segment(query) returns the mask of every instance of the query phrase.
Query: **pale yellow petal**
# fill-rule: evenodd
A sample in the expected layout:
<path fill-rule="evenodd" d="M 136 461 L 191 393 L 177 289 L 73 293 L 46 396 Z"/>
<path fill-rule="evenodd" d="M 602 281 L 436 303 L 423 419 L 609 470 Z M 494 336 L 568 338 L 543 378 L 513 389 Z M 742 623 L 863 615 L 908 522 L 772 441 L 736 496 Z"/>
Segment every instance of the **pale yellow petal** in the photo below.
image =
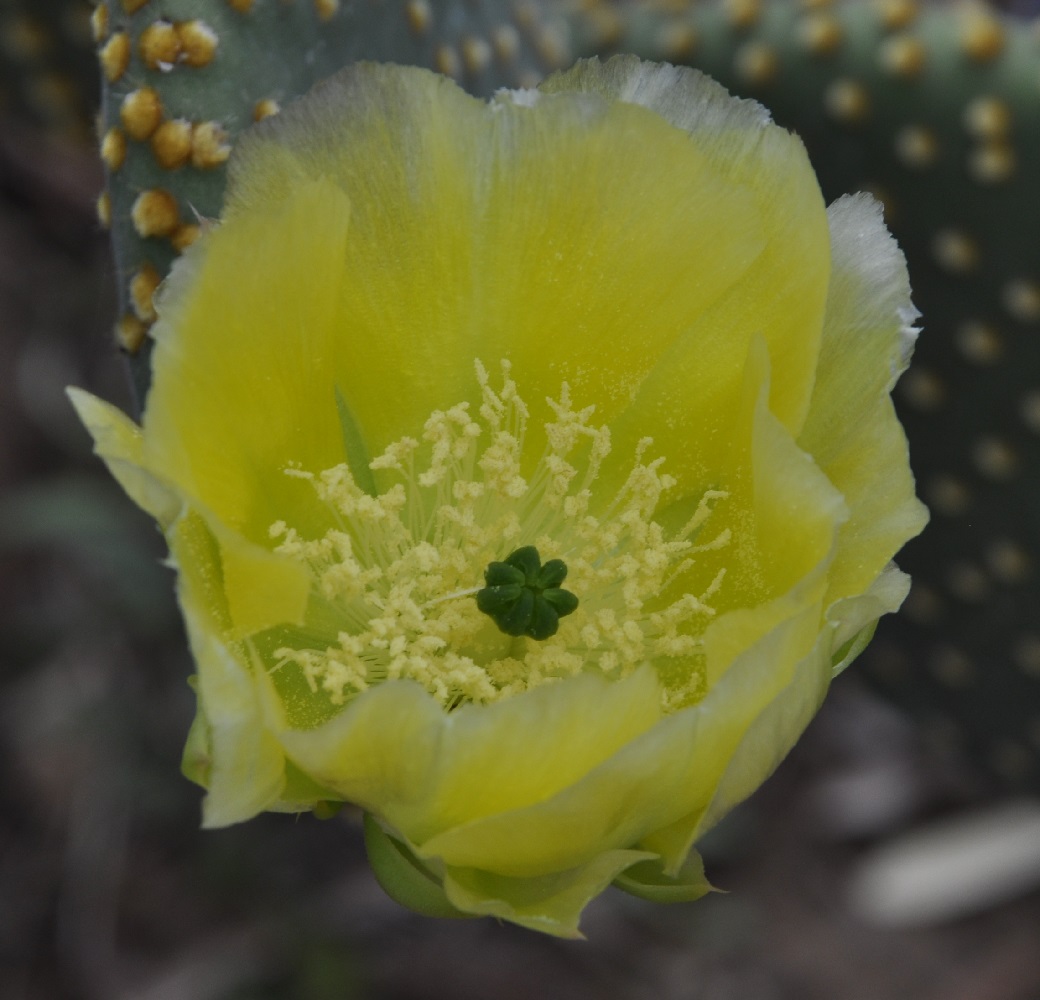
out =
<path fill-rule="evenodd" d="M 665 721 L 667 726 L 688 713 L 698 718 L 687 772 L 683 777 L 676 800 L 676 821 L 644 836 L 638 845 L 661 855 L 668 871 L 678 871 L 697 836 L 707 828 L 705 818 L 732 806 L 756 787 L 754 777 L 763 781 L 784 756 L 811 717 L 830 677 L 830 635 L 820 638 L 820 608 L 818 603 L 772 630 L 736 660 L 699 705 Z M 673 754 L 679 749 L 674 741 L 660 752 Z"/>
<path fill-rule="evenodd" d="M 823 598 L 839 527 L 847 515 L 844 499 L 807 453 L 800 449 L 769 409 L 769 359 L 761 338 L 752 341 L 738 404 L 734 406 L 726 440 L 725 459 L 717 467 L 712 485 L 729 493 L 719 504 L 709 523 L 711 536 L 726 528 L 732 533 L 729 545 L 697 555 L 697 573 L 701 582 L 724 570 L 722 585 L 710 601 L 718 613 L 704 634 L 708 685 L 713 684 L 738 655 L 779 624 Z M 670 522 L 686 518 L 689 505 L 679 505 L 678 510 L 665 512 Z"/>
<path fill-rule="evenodd" d="M 239 637 L 276 624 L 302 621 L 310 584 L 309 574 L 300 564 L 277 556 L 226 527 L 211 511 L 201 506 L 196 497 L 185 497 L 182 485 L 175 486 L 164 477 L 177 469 L 165 467 L 153 454 L 150 467 L 145 436 L 137 425 L 114 407 L 79 389 L 68 389 L 69 395 L 81 419 L 95 440 L 95 449 L 134 502 L 154 516 L 167 529 L 184 510 L 192 508 L 203 517 L 220 542 L 223 593 L 230 615 L 230 626 Z M 189 400 L 182 410 L 193 411 Z"/>
<path fill-rule="evenodd" d="M 104 460 L 111 473 L 132 500 L 164 526 L 171 523 L 183 505 L 173 488 L 144 467 L 143 438 L 139 427 L 118 409 L 82 390 L 71 387 L 66 391 L 78 415 L 94 440 L 96 453 Z"/>
<path fill-rule="evenodd" d="M 839 535 L 839 545 L 829 584 L 829 602 L 861 593 L 872 583 L 903 544 L 923 528 L 928 515 L 915 494 L 905 438 L 888 393 L 908 362 L 915 316 L 903 256 L 882 223 L 880 206 L 865 194 L 839 200 L 829 210 L 834 261 L 817 382 L 807 423 L 798 440 L 846 497 L 851 516 Z"/>
<path fill-rule="evenodd" d="M 797 674 L 819 637 L 820 609 L 818 603 L 773 630 L 734 662 L 700 704 L 668 716 L 545 800 L 463 823 L 415 845 L 419 855 L 443 860 L 450 865 L 467 865 L 513 877 L 536 876 L 582 865 L 603 851 L 630 846 L 681 818 L 708 809 L 732 757 L 774 699 L 796 690 L 805 679 Z M 768 727 L 760 726 L 746 754 L 748 766 L 769 773 L 793 740 L 788 731 L 777 732 L 775 746 L 768 742 Z"/>
<path fill-rule="evenodd" d="M 452 827 L 545 801 L 575 782 L 661 719 L 660 694 L 653 671 L 644 670 L 615 685 L 593 675 L 582 675 L 486 706 L 463 706 L 449 714 L 415 684 L 390 681 L 359 696 L 338 717 L 311 731 L 282 730 L 279 736 L 290 757 L 315 780 L 381 816 L 416 846 Z M 574 847 L 534 845 L 536 852 L 572 851 Z"/>
<path fill-rule="evenodd" d="M 910 588 L 910 578 L 893 564 L 889 564 L 871 584 L 863 594 L 843 598 L 830 604 L 827 610 L 827 619 L 835 627 L 832 641 L 833 659 L 832 671 L 835 675 L 845 669 L 866 646 L 872 636 L 877 621 L 881 616 L 898 611 Z"/>
<path fill-rule="evenodd" d="M 141 428 L 89 395 L 71 394 L 103 457 L 133 499 L 157 516 L 168 537 L 197 672 L 198 713 L 185 765 L 206 787 L 206 826 L 340 798 L 364 808 L 398 861 L 415 868 L 436 912 L 486 914 L 560 936 L 577 936 L 581 908 L 632 864 L 688 898 L 708 888 L 697 863 L 682 869 L 695 840 L 770 775 L 817 710 L 831 677 L 865 645 L 879 615 L 899 606 L 907 583 L 889 559 L 923 521 L 888 392 L 907 359 L 906 328 L 912 317 L 902 260 L 867 200 L 843 198 L 827 214 L 800 141 L 772 125 L 758 104 L 734 101 L 696 71 L 621 59 L 581 64 L 534 91 L 501 92 L 489 105 L 425 70 L 355 64 L 238 142 L 226 212 L 182 258 L 158 298 L 153 386 Z M 666 632 L 659 648 L 694 652 L 678 663 L 635 644 L 615 681 L 588 670 L 557 681 L 532 670 L 527 691 L 493 699 L 501 672 L 489 669 L 476 696 L 459 679 L 485 646 L 460 637 L 473 608 L 442 604 L 472 594 L 490 543 L 477 530 L 441 539 L 440 523 L 495 511 L 493 537 L 542 532 L 566 556 L 586 536 L 624 553 L 609 524 L 577 520 L 583 501 L 561 507 L 482 496 L 459 454 L 440 491 L 457 506 L 405 512 L 402 522 L 432 550 L 413 562 L 393 555 L 405 542 L 384 528 L 394 497 L 355 510 L 351 485 L 315 490 L 309 476 L 348 461 L 363 495 L 387 488 L 394 474 L 364 466 L 395 440 L 421 436 L 428 415 L 463 401 L 480 404 L 474 361 L 509 360 L 531 424 L 503 467 L 567 478 L 559 453 L 543 459 L 542 427 L 565 380 L 576 408 L 595 405 L 594 425 L 608 424 L 613 450 L 591 482 L 590 515 L 608 512 L 636 453 L 678 480 L 654 515 L 667 534 L 684 528 L 705 497 L 711 511 L 694 533 L 690 559 L 652 538 L 645 556 L 679 568 L 641 598 L 604 586 L 603 613 L 622 600 L 641 641 L 669 625 L 655 613 L 683 597 L 680 639 Z M 603 639 L 593 627 L 561 630 L 561 669 L 581 671 L 572 637 L 599 651 Z M 423 642 L 409 647 L 416 618 L 447 607 Z M 450 547 L 480 554 L 439 576 Z M 340 530 L 365 558 L 322 566 L 347 547 Z M 642 509 L 625 522 L 634 540 L 644 525 Z M 657 487 L 634 485 L 639 502 Z"/>
<path fill-rule="evenodd" d="M 695 467 L 718 449 L 730 402 L 739 389 L 749 338 L 761 331 L 782 374 L 774 383 L 774 403 L 786 425 L 799 424 L 809 388 L 826 286 L 827 234 L 821 198 L 798 141 L 753 115 L 735 112 L 718 139 L 706 127 L 692 137 L 647 109 L 589 94 L 544 94 L 529 108 L 504 99 L 487 107 L 445 81 L 422 71 L 360 65 L 338 74 L 298 109 L 273 118 L 242 143 L 226 230 L 286 199 L 304 177 L 335 179 L 350 200 L 352 211 L 342 274 L 341 368 L 333 358 L 336 379 L 374 453 L 450 401 L 474 397 L 470 362 L 511 358 L 540 420 L 542 396 L 557 394 L 563 379 L 607 421 L 638 400 L 631 435 L 666 429 L 685 442 L 681 465 Z M 718 88 L 702 84 L 712 109 L 705 120 L 723 116 Z M 758 153 L 755 170 L 734 166 L 736 153 Z M 257 327 L 252 337 L 277 336 Z M 254 253 L 241 239 L 238 253 Z"/>
<path fill-rule="evenodd" d="M 203 803 L 203 825 L 216 828 L 245 820 L 268 808 L 280 799 L 285 784 L 284 753 L 266 724 L 253 667 L 246 662 L 241 646 L 226 639 L 227 611 L 220 590 L 220 556 L 218 546 L 200 514 L 188 513 L 177 520 L 168 534 L 172 558 L 178 569 L 178 593 L 198 674 L 196 692 L 207 727 L 209 760 L 206 770 L 208 792 Z"/>
<path fill-rule="evenodd" d="M 303 620 L 311 585 L 311 577 L 306 567 L 298 562 L 275 554 L 228 531 L 217 533 L 220 544 L 223 585 L 231 621 L 232 636 L 242 638 L 279 624 L 300 624 Z"/>
<path fill-rule="evenodd" d="M 403 813 L 413 816 L 418 806 L 428 800 L 443 733 L 444 709 L 418 685 L 408 680 L 381 684 L 358 697 L 331 720 L 311 730 L 290 729 L 286 724 L 284 709 L 270 683 L 263 693 L 269 717 L 289 758 L 307 775 L 344 798 L 387 820 Z M 393 823 L 406 836 L 406 827 Z"/>
<path fill-rule="evenodd" d="M 143 462 L 162 473 L 230 529 L 258 543 L 267 543 L 267 528 L 291 509 L 301 530 L 327 522 L 328 515 L 300 498 L 299 485 L 283 473 L 290 463 L 321 470 L 342 461 L 343 453 L 334 395 L 337 369 L 351 361 L 337 340 L 339 317 L 338 293 L 349 214 L 347 201 L 340 188 L 319 179 L 301 183 L 282 199 L 214 227 L 176 266 L 159 300 L 160 321 L 155 325 L 154 378 L 144 417 Z"/>
<path fill-rule="evenodd" d="M 421 828 L 412 823 L 409 834 L 416 843 L 431 835 L 474 819 L 545 801 L 562 789 L 567 788 L 661 719 L 660 692 L 653 672 L 644 668 L 623 681 L 610 683 L 595 675 L 582 675 L 554 684 L 541 686 L 525 693 L 487 706 L 464 706 L 448 715 L 435 772 L 435 787 Z"/>
<path fill-rule="evenodd" d="M 448 869 L 444 882 L 447 898 L 460 910 L 478 915 L 494 916 L 535 930 L 566 938 L 581 938 L 578 922 L 582 910 L 589 901 L 603 891 L 623 870 L 654 856 L 646 851 L 618 850 L 603 853 L 579 868 L 556 872 L 539 878 L 511 879 L 472 869 Z"/>
<path fill-rule="evenodd" d="M 807 655 L 800 660 L 782 691 L 760 712 L 746 731 L 731 756 L 720 778 L 709 808 L 690 835 L 691 843 L 712 827 L 735 806 L 744 800 L 766 780 L 791 750 L 819 709 L 828 688 L 833 671 L 831 657 L 832 644 L 830 635 L 825 631 Z"/>
<path fill-rule="evenodd" d="M 755 102 L 734 99 L 721 86 L 695 69 L 643 62 L 633 56 L 619 56 L 604 62 L 590 59 L 548 79 L 540 88 L 553 93 L 576 89 L 648 108 L 687 133 L 715 175 L 753 200 L 760 230 L 767 242 L 753 264 L 661 359 L 653 376 L 642 386 L 636 407 L 642 420 L 648 407 L 656 410 L 658 429 L 646 429 L 661 440 L 681 436 L 693 450 L 693 460 L 709 467 L 720 452 L 714 439 L 725 426 L 727 403 L 738 389 L 750 337 L 761 334 L 767 342 L 773 373 L 769 406 L 789 432 L 798 433 L 808 409 L 819 347 L 829 267 L 828 236 L 822 196 L 800 139 L 771 124 L 768 112 Z M 701 282 L 703 259 L 714 252 L 715 245 L 706 241 L 690 259 L 689 283 Z M 727 243 L 739 236 L 740 221 L 734 217 Z"/>

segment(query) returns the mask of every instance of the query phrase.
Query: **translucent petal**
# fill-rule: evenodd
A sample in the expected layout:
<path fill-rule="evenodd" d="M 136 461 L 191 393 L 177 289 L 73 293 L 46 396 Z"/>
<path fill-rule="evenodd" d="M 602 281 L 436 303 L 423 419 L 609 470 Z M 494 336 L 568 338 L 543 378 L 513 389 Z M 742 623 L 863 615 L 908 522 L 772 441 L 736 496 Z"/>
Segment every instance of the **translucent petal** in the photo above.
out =
<path fill-rule="evenodd" d="M 624 870 L 653 856 L 647 852 L 628 850 L 606 851 L 578 868 L 556 872 L 537 878 L 512 879 L 473 869 L 448 868 L 444 883 L 448 899 L 459 909 L 475 914 L 493 916 L 539 931 L 566 938 L 582 938 L 577 922 L 585 905 L 602 891 Z"/>
<path fill-rule="evenodd" d="M 827 610 L 827 619 L 835 627 L 831 646 L 834 652 L 832 671 L 835 675 L 845 669 L 866 646 L 872 636 L 878 620 L 883 615 L 897 611 L 906 597 L 910 587 L 910 578 L 893 564 L 889 564 L 871 584 L 863 594 L 843 598 L 830 604 Z"/>
<path fill-rule="evenodd" d="M 172 557 L 178 568 L 178 595 L 188 629 L 188 634 L 198 673 L 197 692 L 200 713 L 204 716 L 210 756 L 207 773 L 208 793 L 203 804 L 203 822 L 206 827 L 220 827 L 252 817 L 280 799 L 285 783 L 283 750 L 267 726 L 256 680 L 239 647 L 225 638 L 230 621 L 222 593 L 219 547 L 200 514 L 187 514 L 176 521 L 168 534 Z"/>
<path fill-rule="evenodd" d="M 686 807 L 672 823 L 644 836 L 638 845 L 661 854 L 667 871 L 678 871 L 695 839 L 768 777 L 790 749 L 819 704 L 831 676 L 829 636 L 821 636 L 819 628 L 820 609 L 817 604 L 773 630 L 738 658 L 698 707 L 686 711 L 699 717 L 697 745 L 701 752 L 681 782 L 677 807 Z M 677 752 L 675 743 L 662 752 Z"/>
<path fill-rule="evenodd" d="M 539 420 L 547 414 L 540 401 L 569 379 L 577 399 L 598 404 L 598 420 L 637 404 L 628 427 L 633 438 L 658 429 L 688 441 L 672 472 L 698 481 L 739 390 L 749 337 L 760 330 L 777 365 L 773 404 L 785 424 L 798 425 L 809 388 L 827 274 L 827 236 L 818 188 L 797 141 L 737 105 L 727 119 L 720 90 L 692 72 L 682 78 L 692 100 L 706 105 L 705 124 L 693 138 L 645 108 L 586 94 L 546 94 L 532 109 L 503 100 L 486 106 L 431 73 L 363 65 L 340 73 L 298 107 L 264 123 L 241 143 L 227 215 L 172 278 L 160 304 L 155 386 L 146 417 L 149 461 L 159 465 L 252 539 L 272 520 L 282 492 L 273 472 L 292 460 L 323 468 L 336 445 L 335 386 L 346 399 L 371 455 L 418 426 L 433 409 L 474 396 L 471 362 L 512 358 Z M 753 146 L 756 168 L 733 165 Z"/>
<path fill-rule="evenodd" d="M 285 724 L 285 708 L 271 684 L 265 685 L 262 695 L 277 735 L 288 756 L 307 774 L 342 797 L 394 823 L 398 830 L 409 833 L 409 824 L 396 821 L 401 814 L 412 818 L 430 794 L 445 723 L 443 708 L 417 684 L 407 681 L 380 684 L 355 700 L 332 720 L 311 730 L 291 730 Z"/>
<path fill-rule="evenodd" d="M 729 452 L 729 430 L 752 337 L 764 336 L 773 370 L 768 404 L 786 429 L 797 434 L 808 407 L 817 358 L 829 262 L 828 241 L 822 199 L 798 139 L 768 125 L 768 114 L 752 101 L 734 102 L 718 85 L 694 71 L 648 64 L 627 56 L 601 64 L 591 61 L 548 81 L 547 89 L 575 85 L 651 108 L 691 134 L 718 170 L 752 194 L 769 243 L 742 279 L 667 352 L 644 384 L 626 417 L 612 428 L 622 450 L 646 434 L 660 441 L 683 440 L 683 465 L 669 464 L 669 471 L 680 479 L 680 490 L 692 489 L 722 465 Z"/>
<path fill-rule="evenodd" d="M 140 428 L 118 409 L 80 389 L 68 388 L 67 393 L 79 417 L 94 439 L 95 451 L 105 462 L 111 473 L 132 500 L 164 526 L 171 523 L 181 508 L 181 502 L 175 490 L 156 475 L 143 467 L 143 438 Z"/>
<path fill-rule="evenodd" d="M 281 622 L 297 622 L 302 619 L 310 583 L 308 574 L 299 564 L 279 557 L 228 529 L 208 511 L 203 516 L 220 542 L 221 566 L 221 599 L 229 613 L 228 627 L 238 636 L 244 636 Z M 69 394 L 81 418 L 95 440 L 95 448 L 131 498 L 167 528 L 191 505 L 180 490 L 148 468 L 146 455 L 146 437 L 134 423 L 117 409 L 80 390 L 70 389 Z"/>
<path fill-rule="evenodd" d="M 923 529 L 928 514 L 914 493 L 905 437 L 888 394 L 908 362 L 913 333 L 909 325 L 917 315 L 912 306 L 904 259 L 883 224 L 880 206 L 865 194 L 840 199 L 829 208 L 833 265 L 819 369 L 809 416 L 798 442 L 810 452 L 847 501 L 851 516 L 841 530 L 835 564 L 830 573 L 829 601 L 864 592 L 906 541 Z"/>
<path fill-rule="evenodd" d="M 789 430 L 796 434 L 807 413 L 817 359 L 829 267 L 829 248 L 823 201 L 814 174 L 798 138 L 771 124 L 768 112 L 754 101 L 735 100 L 724 88 L 694 69 L 642 62 L 634 56 L 620 56 L 603 63 L 591 59 L 550 78 L 540 89 L 555 93 L 577 89 L 646 107 L 688 133 L 715 173 L 752 198 L 766 244 L 748 270 L 659 362 L 653 377 L 642 387 L 634 411 L 654 407 L 670 438 L 677 433 L 688 439 L 696 452 L 705 449 L 704 463 L 710 467 L 711 440 L 725 426 L 727 402 L 738 390 L 750 337 L 765 336 L 773 373 L 769 407 Z M 697 283 L 701 277 L 694 261 L 689 280 Z M 701 407 L 714 411 L 706 422 Z"/>
<path fill-rule="evenodd" d="M 283 730 L 279 735 L 291 758 L 323 785 L 377 813 L 417 846 L 440 833 L 487 816 L 494 816 L 542 802 L 574 783 L 661 719 L 660 694 L 652 671 L 646 669 L 615 685 L 594 676 L 580 676 L 485 706 L 465 706 L 446 714 L 431 697 L 411 682 L 389 682 L 365 693 L 328 724 L 308 732 Z M 554 846 L 546 836 L 530 848 L 543 859 L 559 851 L 587 853 L 588 844 Z"/>
<path fill-rule="evenodd" d="M 326 513 L 301 503 L 299 487 L 283 473 L 290 463 L 323 470 L 343 460 L 342 436 L 335 402 L 336 366 L 344 356 L 335 339 L 338 317 L 338 285 L 349 213 L 345 195 L 334 185 L 319 180 L 299 185 L 280 202 L 267 204 L 263 211 L 217 226 L 177 264 L 161 296 L 153 362 L 155 377 L 144 416 L 143 462 L 170 480 L 233 531 L 267 545 L 267 528 L 291 509 L 300 528 L 325 523 Z"/>
<path fill-rule="evenodd" d="M 496 705 L 458 709 L 443 720 L 426 716 L 423 726 L 443 730 L 424 750 L 400 735 L 411 727 L 379 720 L 409 715 L 388 698 L 389 685 L 367 694 L 327 726 L 309 733 L 285 733 L 282 738 L 294 759 L 322 783 L 377 811 L 403 833 L 423 856 L 519 878 L 582 865 L 600 851 L 622 847 L 696 809 L 706 809 L 729 759 L 755 718 L 784 687 L 794 666 L 809 654 L 820 633 L 827 569 L 844 509 L 843 500 L 768 410 L 768 359 L 761 343 L 749 361 L 726 474 L 737 479 L 730 520 L 749 540 L 740 560 L 725 548 L 719 556 L 734 572 L 732 608 L 723 612 L 705 633 L 710 691 L 701 706 L 660 722 L 656 686 L 635 687 L 640 675 L 613 687 L 588 676 L 543 688 Z M 382 809 L 359 796 L 364 781 L 364 757 L 357 748 L 369 740 L 378 741 L 380 768 L 424 754 L 433 761 L 424 779 L 431 791 Z M 770 676 L 740 683 L 747 672 L 768 671 Z M 389 706 L 378 713 L 364 703 L 382 699 Z M 778 757 L 767 755 L 760 769 L 771 770 Z M 756 581 L 754 575 L 763 563 L 769 575 Z"/>
<path fill-rule="evenodd" d="M 716 470 L 713 485 L 728 491 L 708 523 L 712 535 L 727 528 L 733 534 L 730 545 L 697 555 L 698 583 L 692 585 L 692 591 L 724 569 L 722 586 L 710 602 L 719 613 L 704 634 L 708 684 L 713 684 L 739 654 L 780 623 L 822 598 L 839 528 L 847 513 L 844 499 L 805 451 L 799 448 L 769 408 L 769 360 L 761 339 L 753 340 L 744 375 L 739 404 L 733 407 L 724 456 Z M 686 504 L 665 514 L 670 523 L 681 521 L 690 513 Z"/>
<path fill-rule="evenodd" d="M 435 917 L 456 918 L 465 915 L 448 901 L 442 881 L 425 868 L 404 845 L 385 832 L 370 814 L 366 813 L 364 819 L 364 837 L 368 860 L 379 883 L 392 899 L 416 912 Z"/>
<path fill-rule="evenodd" d="M 302 564 L 274 554 L 230 532 L 220 532 L 223 585 L 232 624 L 232 634 L 240 639 L 278 624 L 298 624 L 303 621 L 311 584 L 310 574 Z"/>
<path fill-rule="evenodd" d="M 655 851 L 665 846 L 645 837 L 683 817 L 708 809 L 731 758 L 759 717 L 785 689 L 796 693 L 795 671 L 819 638 L 819 604 L 777 627 L 734 662 L 700 704 L 662 719 L 657 725 L 619 747 L 614 754 L 543 801 L 481 817 L 446 830 L 438 836 L 414 842 L 421 856 L 441 859 L 450 865 L 469 865 L 515 877 L 532 876 L 581 865 L 600 852 L 637 843 Z M 790 746 L 779 732 L 775 747 L 757 738 L 747 753 L 750 765 L 768 774 Z M 668 853 L 669 864 L 681 863 L 689 843 L 684 841 L 681 855 Z M 539 732 L 539 743 L 552 737 L 551 731 Z M 498 780 L 509 780 L 504 771 Z"/>
<path fill-rule="evenodd" d="M 614 879 L 645 896 L 692 898 L 709 888 L 690 845 L 772 772 L 817 709 L 831 677 L 863 647 L 878 615 L 899 605 L 907 586 L 890 557 L 924 523 L 888 394 L 908 355 L 906 328 L 912 317 L 902 260 L 867 199 L 841 199 L 827 214 L 802 148 L 755 104 L 735 101 L 694 71 L 624 59 L 580 64 L 534 92 L 504 92 L 485 105 L 434 73 L 357 64 L 240 140 L 226 211 L 176 266 L 159 299 L 153 386 L 142 427 L 84 393 L 72 398 L 114 475 L 166 530 L 198 672 L 199 709 L 184 767 L 208 786 L 203 818 L 209 827 L 340 797 L 366 809 L 380 876 L 432 911 L 489 914 L 556 935 L 575 936 L 581 908 Z M 430 412 L 480 397 L 472 365 L 508 358 L 537 430 L 566 379 L 578 406 L 596 405 L 595 423 L 609 423 L 613 448 L 595 486 L 606 505 L 647 434 L 678 484 L 657 516 L 672 531 L 686 524 L 707 490 L 719 499 L 695 538 L 695 558 L 662 593 L 646 595 L 648 613 L 684 595 L 706 595 L 702 652 L 676 668 L 691 685 L 682 709 L 659 661 L 618 682 L 583 673 L 489 704 L 445 707 L 414 681 L 384 681 L 340 703 L 300 665 L 283 670 L 283 634 L 295 631 L 320 648 L 341 629 L 336 601 L 314 592 L 311 569 L 272 552 L 271 525 L 284 519 L 305 538 L 321 537 L 337 517 L 298 476 L 349 461 L 365 493 L 388 486 L 390 473 L 363 468 L 393 440 L 419 435 Z M 514 630 L 541 635 L 574 607 L 568 591 L 522 592 Z M 539 458 L 542 436 L 528 431 L 525 473 Z M 563 582 L 562 564 L 539 580 L 536 588 Z"/>

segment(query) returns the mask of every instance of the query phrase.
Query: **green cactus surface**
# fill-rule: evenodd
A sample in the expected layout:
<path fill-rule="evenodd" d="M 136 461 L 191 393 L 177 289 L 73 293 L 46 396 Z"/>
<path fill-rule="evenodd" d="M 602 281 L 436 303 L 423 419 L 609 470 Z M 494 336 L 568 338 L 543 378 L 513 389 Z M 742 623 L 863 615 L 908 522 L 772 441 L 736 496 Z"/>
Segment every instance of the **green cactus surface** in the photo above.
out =
<path fill-rule="evenodd" d="M 536 6 L 501 3 L 432 3 L 425 0 L 353 3 L 325 0 L 106 0 L 95 9 L 94 28 L 104 82 L 100 145 L 110 181 L 100 211 L 112 230 L 123 311 L 117 325 L 117 338 L 131 359 L 137 390 L 143 399 L 148 380 L 147 329 L 155 318 L 151 295 L 176 255 L 194 239 L 205 219 L 217 217 L 222 203 L 226 162 L 237 134 L 255 121 L 273 113 L 324 76 L 359 58 L 425 65 L 454 77 L 473 93 L 488 94 L 499 87 L 530 84 L 569 60 L 561 25 Z"/>
<path fill-rule="evenodd" d="M 361 58 L 413 63 L 447 72 L 475 94 L 532 82 L 579 56 L 626 51 L 704 69 L 738 94 L 755 97 L 805 140 L 828 199 L 866 187 L 884 202 L 887 221 L 906 252 L 924 330 L 913 366 L 897 390 L 913 463 L 934 523 L 899 559 L 916 581 L 905 611 L 883 624 L 863 668 L 889 696 L 919 714 L 934 732 L 953 734 L 1003 781 L 1040 789 L 1040 241 L 1040 36 L 1033 25 L 1005 19 L 986 6 L 922 6 L 911 0 L 663 2 L 426 2 L 422 0 L 104 0 L 92 20 L 104 78 L 101 137 L 110 182 L 100 210 L 111 221 L 123 307 L 117 336 L 130 358 L 141 398 L 147 390 L 152 293 L 178 253 L 220 209 L 226 159 L 237 133 L 342 65 Z"/>

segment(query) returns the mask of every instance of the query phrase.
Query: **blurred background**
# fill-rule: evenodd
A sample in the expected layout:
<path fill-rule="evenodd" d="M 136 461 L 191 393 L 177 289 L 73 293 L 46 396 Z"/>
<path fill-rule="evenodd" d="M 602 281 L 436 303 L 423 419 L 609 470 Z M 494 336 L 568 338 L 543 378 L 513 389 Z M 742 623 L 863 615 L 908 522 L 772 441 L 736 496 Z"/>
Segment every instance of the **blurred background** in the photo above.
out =
<path fill-rule="evenodd" d="M 1040 806 L 1032 769 L 1040 740 L 1040 705 L 1028 694 L 994 700 L 958 684 L 956 664 L 927 674 L 959 695 L 937 713 L 927 694 L 898 697 L 915 668 L 922 618 L 891 623 L 882 630 L 871 657 L 839 679 L 820 716 L 778 773 L 703 844 L 710 879 L 724 891 L 691 905 L 652 906 L 611 890 L 589 908 L 583 924 L 587 942 L 561 942 L 489 921 L 455 922 L 418 918 L 385 898 L 365 864 L 358 818 L 347 811 L 332 820 L 271 815 L 222 831 L 199 831 L 199 791 L 179 775 L 180 750 L 192 716 L 191 669 L 160 534 L 107 476 L 65 400 L 64 386 L 80 385 L 131 410 L 130 381 L 112 334 L 118 291 L 108 238 L 97 222 L 95 203 L 104 183 L 90 128 L 92 53 L 86 21 L 69 20 L 31 89 L 21 89 L 23 7 L 8 0 L 0 9 L 6 107 L 0 119 L 0 995 L 17 1000 L 285 1000 L 528 997 L 729 1000 L 1035 1000 L 1040 997 Z M 981 724 L 959 705 L 987 703 L 989 735 L 999 737 L 1006 717 L 1036 719 L 1032 756 L 1020 767 L 979 752 Z"/>

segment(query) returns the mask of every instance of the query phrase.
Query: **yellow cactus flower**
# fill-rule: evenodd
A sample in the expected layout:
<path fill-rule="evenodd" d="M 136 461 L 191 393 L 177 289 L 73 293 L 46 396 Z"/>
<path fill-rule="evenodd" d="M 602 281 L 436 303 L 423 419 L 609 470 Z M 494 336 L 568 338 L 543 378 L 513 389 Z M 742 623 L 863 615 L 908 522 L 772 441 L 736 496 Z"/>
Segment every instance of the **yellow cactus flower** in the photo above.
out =
<path fill-rule="evenodd" d="M 360 64 L 243 136 L 233 158 L 226 210 L 177 264 L 158 297 L 152 387 L 140 428 L 107 404 L 74 389 L 71 396 L 114 475 L 166 532 L 197 669 L 198 716 L 185 755 L 186 772 L 207 787 L 203 823 L 220 827 L 268 810 L 306 810 L 345 800 L 365 810 L 368 851 L 380 880 L 395 897 L 427 913 L 490 915 L 557 935 L 576 936 L 581 908 L 610 883 L 654 899 L 693 899 L 709 889 L 693 843 L 772 772 L 818 708 L 830 681 L 865 645 L 879 616 L 899 607 L 907 582 L 889 560 L 925 523 L 888 393 L 908 359 L 914 318 L 903 260 L 869 197 L 844 198 L 826 209 L 800 141 L 695 71 L 621 58 L 582 64 L 531 91 L 501 92 L 486 104 L 427 71 Z"/>

